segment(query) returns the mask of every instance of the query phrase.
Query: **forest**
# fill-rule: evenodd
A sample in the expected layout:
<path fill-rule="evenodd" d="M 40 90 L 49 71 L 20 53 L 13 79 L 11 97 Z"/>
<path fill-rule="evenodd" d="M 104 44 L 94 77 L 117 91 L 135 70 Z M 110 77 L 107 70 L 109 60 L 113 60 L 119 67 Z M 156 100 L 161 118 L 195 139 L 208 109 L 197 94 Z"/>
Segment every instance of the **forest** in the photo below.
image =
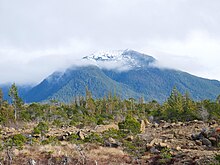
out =
<path fill-rule="evenodd" d="M 3 99 L 3 94 L 0 88 L 0 123 L 3 125 L 7 125 L 20 122 L 39 122 L 39 121 L 60 123 L 64 125 L 84 123 L 91 124 L 96 124 L 105 122 L 109 120 L 116 121 L 117 122 L 129 115 L 139 119 L 150 119 L 156 122 L 160 120 L 173 121 L 180 121 L 201 120 L 205 121 L 212 120 L 220 120 L 220 94 L 214 101 L 209 99 L 200 101 L 195 101 L 191 99 L 189 93 L 182 94 L 174 87 L 170 95 L 165 102 L 161 104 L 154 100 L 149 102 L 145 102 L 144 98 L 140 96 L 139 100 L 135 100 L 134 98 L 124 99 L 123 100 L 115 94 L 110 93 L 106 96 L 100 99 L 94 99 L 91 92 L 86 87 L 86 96 L 79 96 L 73 97 L 72 101 L 69 105 L 55 100 L 51 100 L 47 103 L 35 103 L 25 104 L 19 96 L 18 90 L 15 84 L 13 84 L 8 94 L 11 99 L 9 102 Z"/>

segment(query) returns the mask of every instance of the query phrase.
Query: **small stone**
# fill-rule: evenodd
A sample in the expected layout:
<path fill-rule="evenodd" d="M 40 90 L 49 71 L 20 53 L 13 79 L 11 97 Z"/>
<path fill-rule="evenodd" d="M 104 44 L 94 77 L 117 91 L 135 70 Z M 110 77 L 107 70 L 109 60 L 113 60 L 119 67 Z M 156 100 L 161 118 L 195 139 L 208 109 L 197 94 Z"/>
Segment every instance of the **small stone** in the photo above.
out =
<path fill-rule="evenodd" d="M 145 126 L 146 128 L 145 121 L 143 120 L 141 120 L 141 126 L 140 131 L 141 133 L 145 133 Z"/>
<path fill-rule="evenodd" d="M 85 138 L 85 137 L 82 131 L 80 131 L 76 134 L 79 136 L 80 140 L 84 140 Z"/>
<path fill-rule="evenodd" d="M 189 146 L 194 146 L 194 144 L 190 142 L 186 144 Z"/>
<path fill-rule="evenodd" d="M 159 143 L 160 147 L 165 147 L 170 148 L 170 146 L 166 143 L 161 143 L 163 142 Z"/>
<path fill-rule="evenodd" d="M 126 137 L 126 140 L 131 141 L 135 140 L 133 139 L 135 138 L 131 135 L 130 135 Z"/>
<path fill-rule="evenodd" d="M 216 128 L 216 133 L 220 133 L 220 127 L 218 128 Z"/>
<path fill-rule="evenodd" d="M 161 153 L 160 152 L 160 151 L 154 147 L 153 146 L 150 150 L 150 153 L 155 154 Z"/>
<path fill-rule="evenodd" d="M 10 131 L 13 132 L 15 131 L 15 128 L 11 127 L 13 128 L 10 128 Z"/>
<path fill-rule="evenodd" d="M 110 129 L 114 129 L 119 130 L 119 128 L 117 124 L 111 123 L 113 124 L 105 125 L 98 125 L 95 127 L 95 131 L 98 133 L 100 133 L 106 131 Z"/>
<path fill-rule="evenodd" d="M 153 124 L 154 129 L 155 128 L 158 128 L 160 126 L 158 125 L 160 124 L 157 123 Z"/>
<path fill-rule="evenodd" d="M 162 139 L 154 138 L 156 139 L 154 139 L 150 142 L 149 146 L 153 146 L 154 144 L 159 145 L 157 144 L 162 143 Z"/>
<path fill-rule="evenodd" d="M 178 145 L 176 148 L 177 151 L 180 151 L 181 149 L 180 145 L 179 147 Z"/>
<path fill-rule="evenodd" d="M 35 160 L 31 159 L 30 158 L 29 163 L 31 165 L 36 165 L 37 162 Z"/>
<path fill-rule="evenodd" d="M 116 143 L 116 140 L 111 137 L 107 140 L 111 143 Z"/>
<path fill-rule="evenodd" d="M 203 138 L 202 140 L 202 144 L 207 146 L 209 147 L 213 146 L 212 145 L 211 141 L 206 138 Z"/>
<path fill-rule="evenodd" d="M 167 129 L 172 127 L 172 125 L 168 123 L 165 123 L 162 127 L 163 129 Z"/>
<path fill-rule="evenodd" d="M 209 139 L 211 142 L 213 146 L 217 146 L 217 139 L 214 137 L 209 137 Z"/>
<path fill-rule="evenodd" d="M 169 139 L 173 139 L 174 138 L 174 134 L 163 134 L 161 137 Z"/>
<path fill-rule="evenodd" d="M 197 145 L 201 146 L 202 144 L 203 143 L 199 140 L 197 140 L 195 141 L 196 145 Z"/>

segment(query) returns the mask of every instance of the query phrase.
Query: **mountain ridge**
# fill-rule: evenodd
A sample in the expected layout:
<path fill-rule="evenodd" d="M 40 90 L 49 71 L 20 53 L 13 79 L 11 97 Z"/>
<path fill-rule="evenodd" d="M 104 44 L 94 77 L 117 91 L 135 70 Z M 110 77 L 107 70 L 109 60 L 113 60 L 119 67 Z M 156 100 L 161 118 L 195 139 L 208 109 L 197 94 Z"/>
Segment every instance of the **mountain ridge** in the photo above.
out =
<path fill-rule="evenodd" d="M 143 96 L 147 101 L 154 100 L 161 102 L 167 101 L 166 100 L 174 86 L 182 93 L 189 92 L 193 99 L 198 100 L 207 99 L 215 99 L 220 93 L 220 82 L 216 80 L 210 80 L 195 76 L 188 73 L 173 69 L 159 68 L 154 64 L 158 61 L 153 57 L 133 50 L 125 49 L 127 50 L 115 51 L 104 51 L 83 57 L 84 61 L 88 62 L 88 65 L 84 66 L 74 66 L 69 68 L 63 72 L 55 72 L 43 80 L 43 81 L 26 92 L 22 97 L 28 102 L 38 102 L 47 101 L 52 99 L 56 99 L 62 102 L 69 102 L 73 101 L 73 98 L 80 95 L 84 97 L 86 86 L 90 90 L 95 98 L 99 98 L 115 92 L 120 98 L 133 98 L 137 99 Z"/>

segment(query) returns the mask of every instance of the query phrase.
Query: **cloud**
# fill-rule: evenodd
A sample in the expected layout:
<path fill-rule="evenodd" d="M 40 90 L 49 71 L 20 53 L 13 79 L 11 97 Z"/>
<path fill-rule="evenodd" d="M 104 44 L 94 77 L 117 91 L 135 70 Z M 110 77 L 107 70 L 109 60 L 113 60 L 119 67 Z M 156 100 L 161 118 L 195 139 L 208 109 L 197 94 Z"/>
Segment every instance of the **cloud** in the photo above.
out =
<path fill-rule="evenodd" d="M 1 22 L 0 31 L 0 83 L 10 82 L 29 83 L 37 83 L 54 71 L 58 69 L 62 69 L 79 62 L 76 60 L 95 51 L 104 50 L 133 49 L 157 57 L 161 65 L 168 67 L 172 67 L 190 72 L 197 75 L 210 78 L 220 79 L 219 71 L 218 56 L 220 52 L 217 45 L 220 43 L 220 23 L 219 19 L 220 15 L 219 7 L 220 3 L 218 0 L 206 1 L 208 0 L 171 0 L 167 1 L 161 0 L 100 0 L 83 0 L 79 1 L 75 0 L 66 0 L 62 1 L 56 0 L 40 0 L 36 1 L 28 0 L 0 0 L 0 18 Z"/>
<path fill-rule="evenodd" d="M 219 45 L 220 43 L 220 39 L 211 37 L 208 32 L 202 31 L 193 31 L 187 35 L 186 39 L 181 41 L 173 40 L 156 40 L 152 41 L 149 44 L 152 49 L 147 51 L 153 53 L 158 60 L 157 65 L 161 67 L 170 68 L 175 68 L 181 70 L 186 71 L 199 76 L 214 79 L 220 79 L 220 74 L 217 72 L 220 70 L 220 66 L 217 64 L 220 60 L 220 55 L 219 57 L 220 49 Z"/>

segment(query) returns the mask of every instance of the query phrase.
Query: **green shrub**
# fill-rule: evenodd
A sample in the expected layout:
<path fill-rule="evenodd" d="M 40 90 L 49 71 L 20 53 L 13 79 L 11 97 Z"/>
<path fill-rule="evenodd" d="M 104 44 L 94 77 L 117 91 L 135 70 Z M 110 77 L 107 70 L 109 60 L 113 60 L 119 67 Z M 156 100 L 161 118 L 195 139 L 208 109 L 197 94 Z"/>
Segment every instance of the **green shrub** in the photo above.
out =
<path fill-rule="evenodd" d="M 104 125 L 104 120 L 101 118 L 99 118 L 97 122 L 97 125 Z"/>
<path fill-rule="evenodd" d="M 170 149 L 168 148 L 164 148 L 162 149 L 160 154 L 163 159 L 171 159 L 172 157 L 171 152 L 170 154 Z"/>
<path fill-rule="evenodd" d="M 140 133 L 140 129 L 141 125 L 137 120 L 129 115 L 129 116 L 126 117 L 126 119 L 118 124 L 120 130 L 121 129 L 126 129 L 130 131 L 132 133 L 136 134 Z"/>
<path fill-rule="evenodd" d="M 59 145 L 60 143 L 58 139 L 54 136 L 50 136 L 50 137 L 42 141 L 41 144 L 44 145 L 50 144 L 53 145 Z"/>
<path fill-rule="evenodd" d="M 130 141 L 124 140 L 122 141 L 123 145 L 125 151 L 136 157 L 140 157 L 139 158 L 143 156 L 143 155 L 146 151 L 146 147 L 143 144 L 145 143 L 144 140 L 139 138 L 140 137 L 135 137 L 134 140 Z"/>
<path fill-rule="evenodd" d="M 216 156 L 215 154 L 215 159 L 220 165 L 220 155 L 218 154 Z"/>
<path fill-rule="evenodd" d="M 34 134 L 41 134 L 43 136 L 48 132 L 49 128 L 48 124 L 44 122 L 40 122 L 35 128 L 34 126 L 33 133 Z"/>
<path fill-rule="evenodd" d="M 5 141 L 5 145 L 8 149 L 8 147 L 11 148 L 14 146 L 18 149 L 20 150 L 22 149 L 24 144 L 25 144 L 27 140 L 25 136 L 21 134 L 17 134 L 13 136 Z"/>
<path fill-rule="evenodd" d="M 121 141 L 127 136 L 129 132 L 125 130 L 118 130 L 114 129 L 110 129 L 108 130 L 103 132 L 102 135 L 103 139 L 107 139 L 111 137 L 111 138 L 116 139 L 120 141 Z"/>
<path fill-rule="evenodd" d="M 60 127 L 64 124 L 59 120 L 57 119 L 53 121 L 52 124 L 53 125 L 57 126 L 55 127 Z"/>
<path fill-rule="evenodd" d="M 68 141 L 69 141 L 74 144 L 82 144 L 83 142 L 84 141 L 80 140 L 78 135 L 76 134 L 72 134 L 68 137 Z"/>
<path fill-rule="evenodd" d="M 84 141 L 86 142 L 93 143 L 99 143 L 103 144 L 104 142 L 102 138 L 99 134 L 95 133 L 90 134 L 88 137 L 86 137 Z"/>

